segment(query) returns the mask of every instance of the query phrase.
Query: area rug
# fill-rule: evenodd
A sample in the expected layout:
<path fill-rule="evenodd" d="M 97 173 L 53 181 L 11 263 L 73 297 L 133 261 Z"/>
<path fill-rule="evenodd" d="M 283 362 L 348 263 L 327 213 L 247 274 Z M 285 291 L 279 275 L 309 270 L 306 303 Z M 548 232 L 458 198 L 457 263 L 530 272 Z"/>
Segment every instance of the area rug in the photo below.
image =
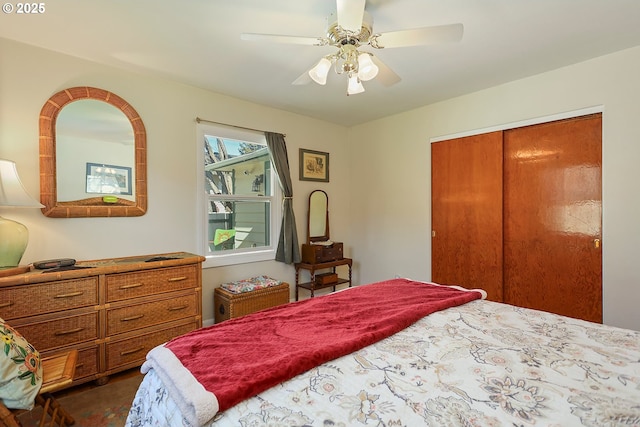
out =
<path fill-rule="evenodd" d="M 72 390 L 65 393 L 63 397 L 57 397 L 57 401 L 74 417 L 75 421 L 74 427 L 123 427 L 136 391 L 143 377 L 142 375 L 136 375 L 129 378 L 112 380 L 105 385 L 77 391 Z M 20 414 L 18 418 L 23 427 L 32 427 L 38 425 L 42 412 L 42 407 L 36 407 L 31 411 Z"/>

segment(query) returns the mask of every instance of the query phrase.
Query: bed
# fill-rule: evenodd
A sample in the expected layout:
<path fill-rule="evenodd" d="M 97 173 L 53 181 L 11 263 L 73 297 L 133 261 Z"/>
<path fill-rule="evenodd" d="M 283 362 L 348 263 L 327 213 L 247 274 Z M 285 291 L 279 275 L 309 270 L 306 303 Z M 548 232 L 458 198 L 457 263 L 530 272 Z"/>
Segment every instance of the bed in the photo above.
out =
<path fill-rule="evenodd" d="M 534 310 L 487 301 L 483 292 L 404 279 L 393 279 L 277 307 L 188 333 L 152 350 L 142 368 L 146 375 L 136 394 L 126 422 L 127 427 L 152 426 L 479 426 L 640 426 L 640 332 L 597 324 Z"/>

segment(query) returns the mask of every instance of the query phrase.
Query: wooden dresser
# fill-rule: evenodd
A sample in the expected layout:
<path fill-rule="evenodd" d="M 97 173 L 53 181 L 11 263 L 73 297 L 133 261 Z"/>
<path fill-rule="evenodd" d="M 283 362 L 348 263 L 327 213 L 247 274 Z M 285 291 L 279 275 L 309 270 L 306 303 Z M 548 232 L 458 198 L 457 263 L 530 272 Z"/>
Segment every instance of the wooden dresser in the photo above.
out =
<path fill-rule="evenodd" d="M 205 257 L 182 252 L 78 262 L 75 269 L 54 271 L 36 270 L 0 278 L 0 316 L 19 331 L 44 355 L 52 354 L 62 349 L 78 348 L 79 353 L 74 384 L 95 380 L 103 384 L 111 374 L 138 366 L 144 362 L 146 353 L 154 347 L 174 337 L 202 326 L 202 263 Z"/>

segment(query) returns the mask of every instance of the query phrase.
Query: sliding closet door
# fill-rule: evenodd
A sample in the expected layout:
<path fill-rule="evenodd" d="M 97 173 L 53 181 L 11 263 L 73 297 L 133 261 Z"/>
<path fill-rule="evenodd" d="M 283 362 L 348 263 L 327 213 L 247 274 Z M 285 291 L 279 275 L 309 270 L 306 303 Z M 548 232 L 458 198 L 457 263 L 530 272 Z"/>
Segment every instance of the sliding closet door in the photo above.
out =
<path fill-rule="evenodd" d="M 504 302 L 512 304 L 602 323 L 602 261 L 600 245 L 601 233 L 601 114 L 509 130 L 504 132 Z"/>
<path fill-rule="evenodd" d="M 502 301 L 502 186 L 502 132 L 485 134 L 431 143 L 432 177 L 432 281 L 444 284 L 455 284 L 471 288 L 481 288 L 487 291 L 489 300 Z"/>

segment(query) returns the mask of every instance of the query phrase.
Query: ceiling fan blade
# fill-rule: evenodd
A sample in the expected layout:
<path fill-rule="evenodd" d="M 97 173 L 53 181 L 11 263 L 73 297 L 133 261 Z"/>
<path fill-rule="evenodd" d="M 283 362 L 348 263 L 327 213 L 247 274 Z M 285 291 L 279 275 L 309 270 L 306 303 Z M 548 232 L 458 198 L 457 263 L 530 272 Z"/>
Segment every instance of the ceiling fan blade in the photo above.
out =
<path fill-rule="evenodd" d="M 401 79 L 396 73 L 383 62 L 378 58 L 374 55 L 370 55 L 375 65 L 377 65 L 379 69 L 378 74 L 375 79 L 385 86 L 391 86 L 399 82 Z"/>
<path fill-rule="evenodd" d="M 449 42 L 456 42 L 462 39 L 464 28 L 462 24 L 449 24 L 451 25 L 434 26 L 383 33 L 378 36 L 373 35 L 370 39 L 371 46 L 378 48 L 389 48 L 402 47 L 433 44 Z"/>
<path fill-rule="evenodd" d="M 361 30 L 366 0 L 337 0 L 337 18 L 339 26 L 346 30 L 359 33 Z"/>
<path fill-rule="evenodd" d="M 312 80 L 309 74 L 309 71 L 311 68 L 307 70 L 302 74 L 295 80 L 292 83 L 292 85 L 304 85 L 308 84 L 312 82 Z"/>
<path fill-rule="evenodd" d="M 241 40 L 250 41 L 268 42 L 292 44 L 306 45 L 321 46 L 327 44 L 323 38 L 280 35 L 248 33 L 247 33 L 241 33 Z"/>

